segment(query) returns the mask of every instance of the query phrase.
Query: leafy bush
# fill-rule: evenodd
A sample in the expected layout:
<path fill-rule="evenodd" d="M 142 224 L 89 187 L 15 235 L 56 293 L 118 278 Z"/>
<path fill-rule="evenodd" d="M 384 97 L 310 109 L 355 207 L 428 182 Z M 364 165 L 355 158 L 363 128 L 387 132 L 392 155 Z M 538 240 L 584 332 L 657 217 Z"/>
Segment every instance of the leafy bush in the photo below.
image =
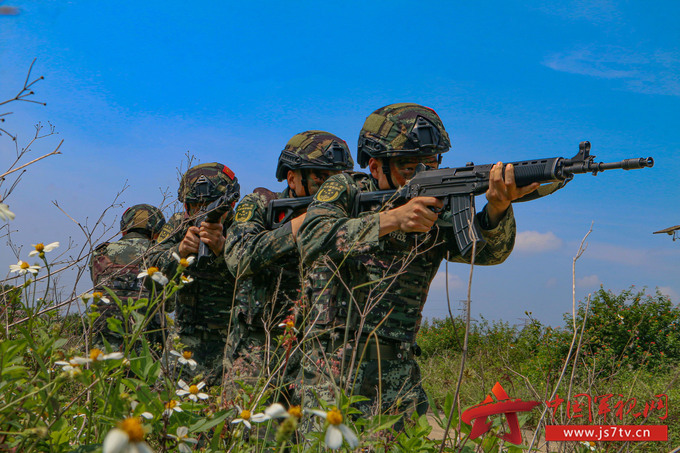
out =
<path fill-rule="evenodd" d="M 582 345 L 584 357 L 591 359 L 602 357 L 610 357 L 609 361 L 614 360 L 619 366 L 628 365 L 632 367 L 643 365 L 649 368 L 664 368 L 680 362 L 680 309 L 672 303 L 669 297 L 657 291 L 652 295 L 646 294 L 645 290 L 637 290 L 632 286 L 618 295 L 600 288 L 591 300 Z M 586 302 L 580 302 L 577 314 L 577 325 L 582 325 L 585 314 Z M 570 317 L 566 323 L 571 324 Z"/>

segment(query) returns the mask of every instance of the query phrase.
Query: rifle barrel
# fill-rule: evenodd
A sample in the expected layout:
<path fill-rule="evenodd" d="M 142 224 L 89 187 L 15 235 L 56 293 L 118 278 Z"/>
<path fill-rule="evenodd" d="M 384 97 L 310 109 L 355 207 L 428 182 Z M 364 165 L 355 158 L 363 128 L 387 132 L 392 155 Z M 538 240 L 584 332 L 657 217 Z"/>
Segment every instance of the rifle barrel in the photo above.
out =
<path fill-rule="evenodd" d="M 654 163 L 654 159 L 651 157 L 646 158 L 637 158 L 625 159 L 621 161 L 608 163 L 604 162 L 590 162 L 586 161 L 582 162 L 575 162 L 570 165 L 566 165 L 564 169 L 565 173 L 570 174 L 586 173 L 591 172 L 596 172 L 614 169 L 621 169 L 626 170 L 639 169 L 647 167 L 653 167 Z"/>

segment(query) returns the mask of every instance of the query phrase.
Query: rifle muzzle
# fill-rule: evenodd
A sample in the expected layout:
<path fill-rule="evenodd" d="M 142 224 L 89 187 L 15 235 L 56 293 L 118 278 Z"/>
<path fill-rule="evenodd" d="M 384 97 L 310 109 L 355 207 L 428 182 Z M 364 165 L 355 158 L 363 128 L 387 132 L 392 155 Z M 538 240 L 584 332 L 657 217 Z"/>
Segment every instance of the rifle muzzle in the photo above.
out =
<path fill-rule="evenodd" d="M 619 162 L 605 163 L 600 163 L 598 170 L 600 171 L 612 169 L 621 169 L 625 170 L 638 169 L 648 167 L 653 167 L 654 161 L 652 157 L 645 158 L 641 158 L 625 159 Z"/>

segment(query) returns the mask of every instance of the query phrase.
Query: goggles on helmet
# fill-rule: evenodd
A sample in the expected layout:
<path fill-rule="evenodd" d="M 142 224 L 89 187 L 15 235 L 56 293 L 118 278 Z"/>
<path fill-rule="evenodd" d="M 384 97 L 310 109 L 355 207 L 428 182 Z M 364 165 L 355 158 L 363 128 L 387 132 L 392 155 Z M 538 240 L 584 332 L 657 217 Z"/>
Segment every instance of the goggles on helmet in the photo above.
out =
<path fill-rule="evenodd" d="M 191 199 L 191 201 L 207 201 L 212 198 L 218 197 L 220 193 L 214 183 L 204 175 L 201 175 L 190 187 L 187 193 L 187 200 Z"/>

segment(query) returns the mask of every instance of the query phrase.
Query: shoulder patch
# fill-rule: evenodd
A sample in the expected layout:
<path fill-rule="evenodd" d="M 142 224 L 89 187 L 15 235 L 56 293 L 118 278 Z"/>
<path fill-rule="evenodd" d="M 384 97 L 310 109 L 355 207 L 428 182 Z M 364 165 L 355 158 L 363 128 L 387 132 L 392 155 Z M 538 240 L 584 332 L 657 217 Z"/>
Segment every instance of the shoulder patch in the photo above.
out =
<path fill-rule="evenodd" d="M 253 216 L 254 211 L 255 207 L 252 203 L 244 203 L 246 204 L 241 203 L 238 207 L 235 214 L 235 222 L 246 222 L 250 220 Z"/>
<path fill-rule="evenodd" d="M 162 228 L 156 241 L 158 243 L 162 242 L 168 238 L 172 235 L 174 229 L 173 224 L 169 223 L 166 223 Z"/>
<path fill-rule="evenodd" d="M 332 202 L 338 199 L 341 194 L 346 188 L 344 185 L 336 181 L 331 180 L 324 183 L 314 197 L 316 201 L 323 202 Z"/>

